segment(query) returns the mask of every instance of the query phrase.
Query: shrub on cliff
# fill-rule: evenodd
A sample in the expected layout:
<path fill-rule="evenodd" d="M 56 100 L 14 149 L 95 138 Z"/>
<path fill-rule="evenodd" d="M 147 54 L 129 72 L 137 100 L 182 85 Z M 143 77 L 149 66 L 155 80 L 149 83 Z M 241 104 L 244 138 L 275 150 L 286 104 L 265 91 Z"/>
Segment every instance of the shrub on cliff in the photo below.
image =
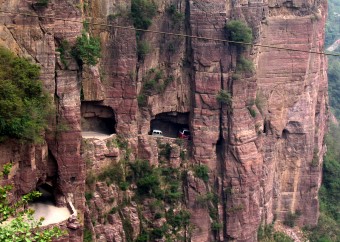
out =
<path fill-rule="evenodd" d="M 196 177 L 201 178 L 203 181 L 208 182 L 209 180 L 209 168 L 205 165 L 196 165 L 194 168 L 194 172 Z"/>
<path fill-rule="evenodd" d="M 149 196 L 154 197 L 152 196 L 157 196 L 161 193 L 160 186 L 160 179 L 159 175 L 157 171 L 148 161 L 144 160 L 136 160 L 133 164 L 132 161 L 129 165 L 132 172 L 130 179 L 131 180 L 136 182 L 138 195 L 142 197 Z"/>
<path fill-rule="evenodd" d="M 262 225 L 259 227 L 257 237 L 259 242 L 293 242 L 294 240 L 289 237 L 285 234 L 274 230 L 273 224 L 267 224 L 269 225 L 262 226 Z"/>
<path fill-rule="evenodd" d="M 151 47 L 149 43 L 145 41 L 137 41 L 137 54 L 138 60 L 142 60 L 143 61 L 145 59 L 146 55 L 150 53 L 151 49 Z"/>
<path fill-rule="evenodd" d="M 239 20 L 232 20 L 228 22 L 225 27 L 228 39 L 232 41 L 240 42 L 251 43 L 253 39 L 252 35 L 252 31 L 250 27 L 249 27 L 243 22 Z"/>
<path fill-rule="evenodd" d="M 216 99 L 217 101 L 222 104 L 227 104 L 225 105 L 231 106 L 232 102 L 232 98 L 231 94 L 227 91 L 226 90 L 222 90 L 217 94 Z"/>
<path fill-rule="evenodd" d="M 173 23 L 172 27 L 180 27 L 182 25 L 184 18 L 184 14 L 178 11 L 175 5 L 173 4 L 171 4 L 167 9 L 167 13 L 168 13 Z"/>
<path fill-rule="evenodd" d="M 254 66 L 251 60 L 247 59 L 243 57 L 241 57 L 237 60 L 236 71 L 239 73 L 248 73 L 252 74 L 254 71 Z"/>
<path fill-rule="evenodd" d="M 47 119 L 51 112 L 51 101 L 48 94 L 43 91 L 42 82 L 38 79 L 40 74 L 40 70 L 38 66 L 30 63 L 27 59 L 17 57 L 5 48 L 0 47 L 0 142 L 8 138 L 14 138 L 36 142 L 41 141 L 41 134 L 48 124 Z"/>
<path fill-rule="evenodd" d="M 83 32 L 81 36 L 77 38 L 76 43 L 72 50 L 72 54 L 75 58 L 76 60 L 82 64 L 95 65 L 98 63 L 98 60 L 101 56 L 101 47 L 99 38 L 92 37 L 87 35 L 87 33 Z"/>
<path fill-rule="evenodd" d="M 131 3 L 131 15 L 130 15 L 132 19 L 134 27 L 140 29 L 148 29 L 149 27 L 152 23 L 152 18 L 156 15 L 157 11 L 157 6 L 154 1 L 148 0 L 132 0 Z"/>
<path fill-rule="evenodd" d="M 68 65 L 67 58 L 69 57 L 71 49 L 71 47 L 68 41 L 64 39 L 60 42 L 58 49 L 57 47 L 56 50 L 57 51 L 60 53 L 60 59 L 62 63 L 63 64 L 65 69 L 68 69 Z"/>
<path fill-rule="evenodd" d="M 148 96 L 154 95 L 157 94 L 162 94 L 170 84 L 174 81 L 174 77 L 172 76 L 171 75 L 165 78 L 164 72 L 161 69 L 151 68 L 143 78 L 143 85 L 141 90 L 137 98 L 138 104 L 140 108 L 146 107 L 147 105 Z"/>

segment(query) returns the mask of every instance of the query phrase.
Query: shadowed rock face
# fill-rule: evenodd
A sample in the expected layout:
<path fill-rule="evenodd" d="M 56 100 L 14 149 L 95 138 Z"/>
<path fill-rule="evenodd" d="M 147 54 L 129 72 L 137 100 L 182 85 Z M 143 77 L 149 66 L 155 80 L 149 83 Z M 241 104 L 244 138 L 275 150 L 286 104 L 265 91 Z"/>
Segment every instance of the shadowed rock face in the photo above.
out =
<path fill-rule="evenodd" d="M 320 186 L 322 157 L 325 151 L 323 143 L 327 117 L 327 95 L 326 62 L 324 56 L 311 53 L 288 51 L 256 46 L 243 50 L 242 55 L 253 61 L 255 71 L 251 74 L 240 74 L 236 79 L 234 73 L 240 52 L 237 47 L 227 43 L 145 33 L 141 38 L 153 47 L 143 61 L 138 61 L 135 31 L 91 26 L 91 34 L 101 38 L 102 57 L 96 66 L 79 66 L 69 55 L 61 56 L 57 49 L 64 39 L 73 45 L 83 29 L 82 22 L 87 16 L 104 23 L 132 26 L 126 14 L 130 8 L 130 1 L 120 0 L 92 0 L 81 12 L 80 1 L 50 0 L 46 8 L 33 9 L 30 1 L 0 1 L 1 9 L 14 12 L 0 18 L 0 43 L 19 55 L 28 57 L 41 66 L 41 77 L 45 87 L 55 99 L 56 113 L 46 134 L 46 143 L 39 145 L 20 144 L 14 140 L 0 145 L 1 165 L 11 160 L 15 165 L 6 183 L 13 181 L 19 194 L 27 193 L 36 187 L 38 180 L 42 183 L 56 177 L 55 186 L 62 195 L 57 203 L 66 204 L 66 198 L 71 199 L 77 210 L 86 213 L 86 222 L 91 231 L 102 241 L 125 241 L 124 220 L 130 220 L 134 238 L 138 234 L 141 221 L 137 210 L 138 206 L 133 203 L 123 209 L 120 214 L 111 214 L 105 219 L 112 206 L 111 200 L 122 201 L 122 197 L 131 192 L 122 192 L 119 187 L 99 182 L 87 190 L 96 192 L 89 208 L 85 208 L 85 165 L 89 175 L 92 171 L 97 174 L 106 167 L 121 160 L 126 154 L 117 147 L 110 146 L 108 140 L 84 140 L 81 153 L 81 108 L 80 93 L 83 93 L 84 103 L 98 103 L 106 110 L 113 110 L 113 116 L 93 112 L 95 117 L 114 118 L 114 131 L 126 139 L 131 150 L 130 159 L 139 158 L 147 159 L 154 165 L 158 164 L 159 148 L 155 139 L 147 134 L 153 121 L 164 125 L 169 122 L 191 128 L 192 139 L 187 147 L 191 156 L 188 161 L 189 167 L 195 164 L 206 164 L 209 169 L 209 182 L 205 183 L 189 172 L 184 188 L 186 201 L 182 204 L 190 210 L 192 227 L 191 241 L 255 241 L 259 223 L 270 223 L 276 218 L 282 222 L 288 212 L 301 213 L 296 222 L 300 226 L 316 224 L 318 216 L 318 191 Z M 158 2 L 158 13 L 149 29 L 221 39 L 225 38 L 225 24 L 232 19 L 240 19 L 253 29 L 254 43 L 310 51 L 323 51 L 326 2 L 293 0 L 289 2 L 283 1 L 165 0 Z M 138 106 L 138 100 L 152 68 L 163 73 L 157 85 L 157 91 L 150 92 L 146 99 L 146 104 Z M 208 208 L 197 205 L 197 198 L 209 192 L 217 193 L 218 202 L 214 204 L 217 218 L 212 219 Z M 165 138 L 174 147 L 170 157 L 170 166 L 178 168 L 183 161 L 174 140 Z M 232 102 L 230 106 L 217 102 L 216 96 L 222 88 L 232 94 Z M 177 24 L 167 10 L 170 4 L 174 4 L 178 12 L 183 14 L 183 21 Z M 65 20 L 39 18 L 23 16 L 18 12 L 24 12 L 65 19 Z M 70 241 L 81 241 L 81 230 L 70 232 Z M 86 109 L 83 105 L 83 116 L 89 115 Z M 212 221 L 219 225 L 212 230 Z"/>

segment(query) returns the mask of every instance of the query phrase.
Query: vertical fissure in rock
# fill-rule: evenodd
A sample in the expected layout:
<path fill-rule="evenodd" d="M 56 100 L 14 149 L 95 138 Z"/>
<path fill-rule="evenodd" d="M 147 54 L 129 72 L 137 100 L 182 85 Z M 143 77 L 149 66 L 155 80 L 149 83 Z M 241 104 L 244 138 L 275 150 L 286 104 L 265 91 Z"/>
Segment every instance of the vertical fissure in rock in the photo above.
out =
<path fill-rule="evenodd" d="M 193 124 L 195 100 L 195 78 L 193 62 L 193 55 L 191 38 L 188 37 L 192 32 L 190 24 L 190 2 L 189 0 L 185 0 L 185 11 L 184 26 L 185 34 L 187 35 L 185 38 L 185 58 L 188 63 L 187 64 L 190 68 L 188 72 L 188 76 L 189 80 L 191 80 L 189 84 L 190 85 L 190 89 L 191 91 L 189 95 L 190 99 L 190 103 L 193 105 L 190 105 L 189 120 L 189 126 L 191 129 L 195 126 Z M 188 146 L 188 153 L 191 158 L 193 154 L 193 138 L 192 140 Z"/>
<path fill-rule="evenodd" d="M 218 140 L 216 144 L 216 156 L 219 168 L 220 168 L 221 186 L 220 192 L 221 198 L 222 207 L 223 237 L 226 242 L 227 236 L 227 191 L 226 193 L 227 188 L 225 183 L 226 175 L 226 166 L 225 162 L 226 158 L 225 156 L 228 151 L 228 138 L 230 131 L 230 126 L 229 122 L 230 118 L 229 119 L 231 105 L 220 104 L 219 121 L 219 136 Z M 227 83 L 227 87 L 225 87 L 222 64 L 220 63 L 221 86 L 221 90 L 229 90 L 231 89 L 229 81 Z M 223 127 L 225 127 L 224 122 L 223 115 L 226 114 L 226 118 L 227 122 L 226 126 L 228 130 L 227 131 L 227 137 L 223 137 Z M 224 110 L 227 108 L 226 113 Z M 218 237 L 214 239 L 219 239 Z"/>

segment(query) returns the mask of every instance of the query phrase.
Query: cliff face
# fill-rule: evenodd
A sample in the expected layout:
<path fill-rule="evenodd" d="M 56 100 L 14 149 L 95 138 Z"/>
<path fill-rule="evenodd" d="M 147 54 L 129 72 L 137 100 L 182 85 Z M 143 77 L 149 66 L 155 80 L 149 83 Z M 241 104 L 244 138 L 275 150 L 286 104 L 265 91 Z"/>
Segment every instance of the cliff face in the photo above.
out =
<path fill-rule="evenodd" d="M 237 47 L 224 42 L 149 33 L 141 34 L 136 42 L 136 31 L 91 24 L 132 26 L 130 15 L 131 1 L 115 0 L 69 1 L 51 0 L 46 7 L 38 7 L 31 1 L 0 1 L 1 11 L 1 30 L 0 43 L 21 56 L 28 57 L 41 66 L 43 83 L 54 98 L 57 114 L 46 133 L 46 143 L 39 145 L 26 145 L 13 141 L 0 145 L 1 165 L 11 160 L 15 166 L 7 182 L 14 182 L 18 195 L 26 193 L 45 183 L 54 184 L 56 202 L 61 205 L 71 200 L 81 214 L 80 223 L 85 212 L 85 223 L 97 241 L 122 241 L 136 238 L 150 222 L 154 231 L 166 224 L 171 238 L 198 241 L 256 241 L 257 229 L 261 223 L 270 223 L 275 220 L 284 221 L 288 213 L 300 214 L 295 222 L 300 226 L 316 224 L 318 216 L 318 192 L 321 180 L 321 164 L 325 148 L 323 143 L 327 117 L 327 95 L 326 60 L 322 55 L 269 48 L 265 45 L 311 51 L 323 51 L 326 4 L 322 1 L 233 1 L 211 0 L 207 1 L 165 0 L 157 1 L 157 13 L 149 30 L 171 32 L 220 39 L 226 39 L 224 25 L 233 19 L 240 19 L 253 29 L 254 44 L 261 44 L 245 50 L 243 55 L 252 61 L 255 67 L 252 73 L 241 73 L 236 79 L 235 72 L 239 52 Z M 175 203 L 165 201 L 164 216 L 157 219 L 151 205 L 155 199 L 135 200 L 136 186 L 133 181 L 127 188 L 116 181 L 109 183 L 99 179 L 104 171 L 117 165 L 124 167 L 126 178 L 126 166 L 121 161 L 146 159 L 159 168 L 170 167 L 187 175 L 180 182 L 182 198 Z M 72 46 L 83 31 L 83 20 L 91 23 L 87 32 L 101 39 L 102 57 L 96 66 L 79 65 L 71 56 L 58 53 L 65 40 Z M 150 128 L 161 129 L 166 136 L 175 137 L 180 127 L 189 128 L 193 139 L 184 143 L 172 138 L 155 138 L 147 134 Z M 169 208 L 176 214 L 190 213 L 190 223 L 176 227 L 170 220 Z M 115 134 L 101 139 L 81 138 L 81 131 L 97 131 L 107 125 L 106 133 Z M 232 104 L 219 104 L 215 96 L 223 89 L 232 95 Z M 209 167 L 209 179 L 202 179 L 194 169 L 203 165 Z M 71 230 L 70 241 L 78 241 L 83 230 Z M 141 57 L 141 43 L 149 43 L 149 51 Z M 153 88 L 146 89 L 148 82 L 154 79 Z M 40 18 L 20 14 L 25 13 L 44 16 Z M 88 202 L 85 206 L 85 176 Z M 171 147 L 164 156 L 164 150 L 167 144 Z M 112 213 L 112 207 L 119 211 Z"/>

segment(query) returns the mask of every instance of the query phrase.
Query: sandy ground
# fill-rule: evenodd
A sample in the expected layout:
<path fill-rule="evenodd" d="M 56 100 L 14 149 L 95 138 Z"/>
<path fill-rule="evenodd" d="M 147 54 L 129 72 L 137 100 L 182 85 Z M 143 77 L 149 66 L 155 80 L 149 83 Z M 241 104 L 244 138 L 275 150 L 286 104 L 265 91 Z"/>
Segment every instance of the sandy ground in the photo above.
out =
<path fill-rule="evenodd" d="M 33 203 L 29 204 L 29 208 L 34 209 L 35 211 L 34 215 L 33 215 L 36 220 L 40 219 L 40 217 L 44 217 L 45 219 L 42 224 L 44 226 L 52 224 L 61 222 L 68 219 L 71 214 L 68 208 L 66 207 L 57 207 L 52 204 L 52 202 L 47 202 L 41 203 L 43 202 L 36 202 L 38 203 Z"/>
<path fill-rule="evenodd" d="M 110 135 L 106 134 L 97 132 L 84 131 L 83 133 L 82 131 L 82 137 L 87 139 L 94 138 L 102 140 L 109 138 L 109 137 L 113 135 Z"/>

